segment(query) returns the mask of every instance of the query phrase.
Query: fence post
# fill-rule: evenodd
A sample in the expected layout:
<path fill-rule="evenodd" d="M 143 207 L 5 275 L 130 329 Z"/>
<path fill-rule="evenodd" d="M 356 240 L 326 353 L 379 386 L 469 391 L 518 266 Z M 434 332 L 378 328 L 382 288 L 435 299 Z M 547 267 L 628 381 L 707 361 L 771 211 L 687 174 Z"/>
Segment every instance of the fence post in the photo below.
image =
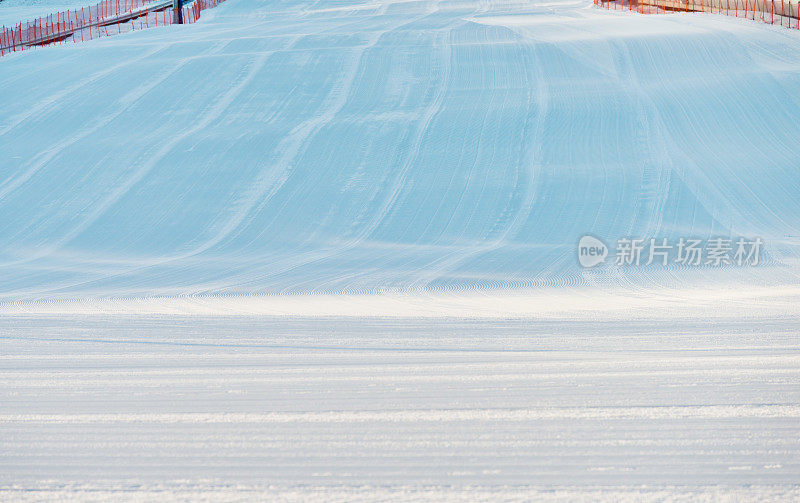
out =
<path fill-rule="evenodd" d="M 183 0 L 173 0 L 173 13 L 174 15 L 173 20 L 173 24 L 183 24 Z"/>

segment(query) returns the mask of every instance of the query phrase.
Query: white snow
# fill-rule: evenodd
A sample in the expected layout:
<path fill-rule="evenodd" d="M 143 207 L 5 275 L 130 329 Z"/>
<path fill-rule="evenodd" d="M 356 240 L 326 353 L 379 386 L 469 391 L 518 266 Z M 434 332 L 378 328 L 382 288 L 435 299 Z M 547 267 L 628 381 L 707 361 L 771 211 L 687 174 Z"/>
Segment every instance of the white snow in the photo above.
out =
<path fill-rule="evenodd" d="M 117 315 L 105 317 L 5 317 L 0 323 L 5 356 L 1 363 L 2 498 L 101 497 L 116 499 L 242 498 L 441 499 L 515 499 L 703 500 L 796 499 L 799 468 L 800 370 L 795 319 L 630 321 L 520 320 L 395 319 L 367 318 L 162 317 Z"/>
<path fill-rule="evenodd" d="M 800 445 L 800 141 L 800 32 L 743 20 L 700 14 L 646 16 L 596 9 L 589 2 L 373 1 L 279 2 L 228 0 L 192 25 L 160 28 L 0 57 L 0 500 L 364 499 L 741 500 L 798 500 Z M 766 247 L 758 267 L 579 267 L 575 246 L 586 233 L 612 244 L 619 238 L 761 237 Z"/>
<path fill-rule="evenodd" d="M 79 10 L 83 7 L 95 6 L 99 1 L 87 0 L 0 0 L 0 27 L 4 26 L 9 28 L 18 26 L 21 22 L 24 26 L 26 21 L 34 22 L 37 18 L 60 12 Z"/>
<path fill-rule="evenodd" d="M 0 272 L 4 279 L 0 302 L 88 298 L 252 295 L 452 292 L 560 287 L 642 287 L 681 291 L 686 283 L 695 288 L 797 287 L 800 201 L 795 132 L 798 121 L 800 33 L 711 15 L 652 16 L 603 12 L 586 4 L 538 7 L 536 3 L 418 3 L 354 4 L 280 4 L 230 0 L 194 26 L 154 29 L 77 45 L 53 47 L 1 59 L 0 140 L 4 157 L 0 194 Z M 612 243 L 620 237 L 762 237 L 766 250 L 764 266 L 750 270 L 647 268 L 582 270 L 576 261 L 575 244 L 586 232 Z"/>

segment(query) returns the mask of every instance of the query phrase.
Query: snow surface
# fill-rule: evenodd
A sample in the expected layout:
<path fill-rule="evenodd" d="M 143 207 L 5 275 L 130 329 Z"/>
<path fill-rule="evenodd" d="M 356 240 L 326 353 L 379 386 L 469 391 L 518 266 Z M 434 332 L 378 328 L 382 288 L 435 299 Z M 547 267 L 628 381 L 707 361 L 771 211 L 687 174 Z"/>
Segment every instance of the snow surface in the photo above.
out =
<path fill-rule="evenodd" d="M 75 46 L 59 46 L 6 57 L 0 61 L 0 144 L 4 155 L 0 188 L 0 302 L 109 297 L 406 293 L 573 287 L 643 287 L 678 291 L 757 286 L 797 288 L 800 241 L 800 185 L 796 136 L 800 115 L 800 33 L 713 15 L 648 16 L 603 12 L 586 4 L 445 2 L 349 3 L 280 3 L 232 0 L 209 12 L 200 25 L 148 30 Z M 576 260 L 576 242 L 588 232 L 613 244 L 618 238 L 760 236 L 766 244 L 764 267 L 725 271 L 674 267 L 582 270 Z"/>
<path fill-rule="evenodd" d="M 137 317 L 5 317 L 0 322 L 5 357 L 0 362 L 0 428 L 2 438 L 0 498 L 41 499 L 56 497 L 130 499 L 199 498 L 352 499 L 587 500 L 790 500 L 800 497 L 797 477 L 800 472 L 800 370 L 795 319 L 639 322 L 345 318 Z"/>
<path fill-rule="evenodd" d="M 86 0 L 0 0 L 0 27 L 4 26 L 9 27 L 16 26 L 21 23 L 24 25 L 26 21 L 33 21 L 41 16 L 45 16 L 61 12 L 79 10 L 83 7 L 87 7 L 95 5 L 98 1 Z"/>
<path fill-rule="evenodd" d="M 800 499 L 800 353 L 800 142 L 800 32 L 710 14 L 647 16 L 598 10 L 586 2 L 393 2 L 228 0 L 194 23 L 18 53 L 0 60 L 0 499 L 317 499 L 722 500 Z M 576 244 L 587 233 L 611 243 L 621 237 L 762 237 L 766 252 L 759 267 L 648 267 L 580 269 Z"/>

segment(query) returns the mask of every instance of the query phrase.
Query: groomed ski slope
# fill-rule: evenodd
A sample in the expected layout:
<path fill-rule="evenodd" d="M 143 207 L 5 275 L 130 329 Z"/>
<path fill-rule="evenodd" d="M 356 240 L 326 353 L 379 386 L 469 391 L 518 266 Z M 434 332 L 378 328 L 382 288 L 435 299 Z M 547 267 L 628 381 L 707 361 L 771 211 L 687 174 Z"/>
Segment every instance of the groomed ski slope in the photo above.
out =
<path fill-rule="evenodd" d="M 800 311 L 800 32 L 708 14 L 648 16 L 602 11 L 585 2 L 269 2 L 228 0 L 193 23 L 0 57 L 0 500 L 237 501 L 244 499 L 354 501 L 362 500 L 549 501 L 787 501 L 800 499 L 800 356 L 797 351 Z M 618 238 L 761 237 L 766 251 L 758 267 L 579 267 L 575 246 L 588 233 L 613 246 Z"/>
<path fill-rule="evenodd" d="M 459 296 L 488 291 L 542 292 L 567 287 L 630 292 L 633 285 L 648 300 L 662 292 L 746 291 L 750 287 L 783 288 L 781 298 L 797 294 L 800 211 L 797 129 L 800 112 L 800 34 L 715 15 L 648 16 L 604 12 L 582 2 L 482 2 L 283 3 L 231 0 L 196 26 L 155 29 L 74 46 L 52 47 L 0 60 L 0 144 L 3 153 L 0 186 L 0 309 L 44 310 L 43 303 L 80 300 L 86 310 L 101 309 L 101 299 L 300 295 L 438 294 Z M 765 244 L 764 262 L 757 268 L 604 267 L 583 271 L 576 260 L 576 243 L 585 233 L 600 237 L 612 248 L 618 238 L 761 237 Z"/>
<path fill-rule="evenodd" d="M 631 322 L 358 318 L 171 317 L 139 316 L 0 318 L 4 356 L 0 361 L 0 439 L 0 498 L 4 501 L 321 501 L 679 501 L 797 501 L 800 466 L 800 396 L 796 320 L 686 320 Z"/>

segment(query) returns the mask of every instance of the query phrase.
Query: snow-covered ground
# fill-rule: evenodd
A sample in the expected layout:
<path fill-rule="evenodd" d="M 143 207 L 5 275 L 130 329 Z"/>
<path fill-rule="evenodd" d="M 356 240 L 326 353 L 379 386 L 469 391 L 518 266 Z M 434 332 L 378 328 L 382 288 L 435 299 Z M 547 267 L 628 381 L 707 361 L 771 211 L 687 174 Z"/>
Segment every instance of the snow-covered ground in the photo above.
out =
<path fill-rule="evenodd" d="M 9 317 L 0 321 L 4 355 L 0 363 L 0 428 L 2 439 L 0 498 L 50 499 L 54 496 L 137 499 L 260 497 L 341 500 L 389 498 L 597 500 L 686 499 L 719 500 L 798 499 L 800 464 L 800 371 L 796 319 L 603 322 L 569 321 L 344 318 L 176 317 L 113 316 L 89 319 L 82 317 Z"/>
<path fill-rule="evenodd" d="M 605 12 L 583 3 L 400 2 L 379 4 L 287 3 L 229 0 L 195 26 L 173 27 L 3 57 L 1 64 L 0 140 L 4 158 L 0 194 L 0 302 L 83 298 L 199 295 L 368 294 L 637 285 L 668 290 L 798 285 L 800 186 L 796 133 L 800 110 L 800 33 L 721 16 L 699 15 L 650 16 Z M 766 245 L 762 266 L 721 271 L 709 268 L 644 267 L 581 269 L 575 256 L 578 239 L 588 232 L 612 245 L 618 238 L 761 237 Z"/>
<path fill-rule="evenodd" d="M 228 0 L 192 25 L 153 29 L 80 44 L 43 48 L 0 59 L 0 499 L 324 498 L 548 499 L 799 499 L 800 470 L 800 145 L 800 32 L 722 16 L 688 15 L 646 16 L 600 10 L 586 2 L 374 1 L 279 2 Z M 583 269 L 576 248 L 584 234 L 613 246 L 619 239 L 744 237 L 764 241 L 758 266 L 614 265 L 613 250 L 605 265 Z"/>
<path fill-rule="evenodd" d="M 79 10 L 83 7 L 93 6 L 99 2 L 88 0 L 0 0 L 0 27 L 4 26 L 9 27 L 16 26 L 21 23 L 24 25 L 26 21 L 33 21 L 39 17 L 66 11 Z"/>

